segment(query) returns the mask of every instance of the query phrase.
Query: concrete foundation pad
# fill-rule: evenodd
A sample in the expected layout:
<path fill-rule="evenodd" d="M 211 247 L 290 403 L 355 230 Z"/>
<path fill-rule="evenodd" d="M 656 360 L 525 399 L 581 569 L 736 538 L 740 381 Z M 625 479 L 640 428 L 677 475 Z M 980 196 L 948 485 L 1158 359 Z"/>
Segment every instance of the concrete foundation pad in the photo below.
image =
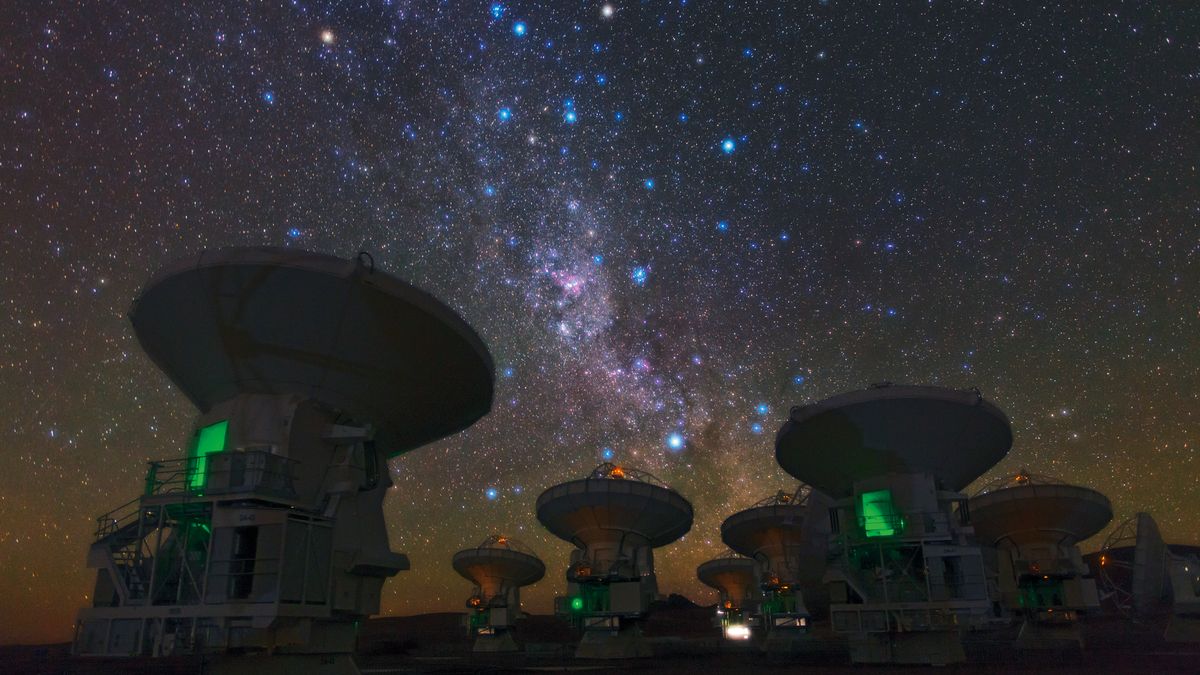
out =
<path fill-rule="evenodd" d="M 359 670 L 350 654 L 276 654 L 271 656 L 262 655 L 246 656 L 227 656 L 215 657 L 209 664 L 209 668 L 204 671 L 216 675 L 289 675 L 302 672 L 307 675 L 361 675 Z"/>
<path fill-rule="evenodd" d="M 1174 615 L 1170 619 L 1164 632 L 1164 638 L 1167 642 L 1200 644 L 1200 616 L 1186 616 Z"/>

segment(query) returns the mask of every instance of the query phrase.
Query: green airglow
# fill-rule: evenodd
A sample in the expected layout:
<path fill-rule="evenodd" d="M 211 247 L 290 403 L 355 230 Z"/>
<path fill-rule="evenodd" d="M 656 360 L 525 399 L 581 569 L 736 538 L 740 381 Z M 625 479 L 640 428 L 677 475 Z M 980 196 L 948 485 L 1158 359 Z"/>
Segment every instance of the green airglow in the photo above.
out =
<path fill-rule="evenodd" d="M 223 451 L 225 447 L 228 424 L 227 419 L 202 428 L 198 431 L 189 462 L 187 484 L 189 489 L 194 490 L 203 489 L 207 481 L 207 455 Z"/>
<path fill-rule="evenodd" d="M 860 522 L 866 537 L 880 537 L 893 536 L 904 529 L 904 519 L 895 509 L 890 489 L 862 493 L 860 497 Z"/>

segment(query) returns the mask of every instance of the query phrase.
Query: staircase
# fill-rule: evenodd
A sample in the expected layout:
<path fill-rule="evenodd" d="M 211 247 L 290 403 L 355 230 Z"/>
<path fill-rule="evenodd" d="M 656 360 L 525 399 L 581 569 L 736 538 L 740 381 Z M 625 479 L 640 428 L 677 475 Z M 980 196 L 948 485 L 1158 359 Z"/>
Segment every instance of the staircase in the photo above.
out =
<path fill-rule="evenodd" d="M 146 536 L 159 525 L 159 507 L 143 508 L 139 497 L 97 518 L 96 539 L 89 550 L 89 567 L 107 569 L 116 589 L 121 605 L 131 605 L 146 604 L 150 589 L 148 575 L 149 566 L 152 559 L 144 549 Z"/>

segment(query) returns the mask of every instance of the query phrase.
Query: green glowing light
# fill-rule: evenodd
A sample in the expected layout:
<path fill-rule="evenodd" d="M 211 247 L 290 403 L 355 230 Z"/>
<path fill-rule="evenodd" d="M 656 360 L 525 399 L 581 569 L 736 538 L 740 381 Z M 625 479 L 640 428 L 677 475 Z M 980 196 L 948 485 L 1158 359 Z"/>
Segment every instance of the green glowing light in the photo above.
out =
<path fill-rule="evenodd" d="M 582 597 L 573 597 L 571 600 L 571 609 L 574 611 L 582 611 L 584 604 Z"/>
<path fill-rule="evenodd" d="M 860 514 L 859 521 L 867 537 L 881 537 L 892 536 L 903 530 L 905 525 L 903 517 L 896 511 L 890 490 L 885 489 L 863 493 L 860 497 Z"/>
<path fill-rule="evenodd" d="M 224 450 L 226 441 L 228 421 L 224 420 L 202 428 L 197 432 L 195 442 L 191 453 L 187 483 L 189 489 L 196 490 L 203 489 L 207 480 L 207 456 Z"/>

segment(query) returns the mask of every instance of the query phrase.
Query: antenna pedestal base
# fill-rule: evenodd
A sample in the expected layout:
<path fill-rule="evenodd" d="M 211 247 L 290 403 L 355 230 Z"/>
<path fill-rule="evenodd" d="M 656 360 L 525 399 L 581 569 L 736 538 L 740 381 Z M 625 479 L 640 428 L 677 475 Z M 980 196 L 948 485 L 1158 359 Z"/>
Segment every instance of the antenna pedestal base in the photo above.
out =
<path fill-rule="evenodd" d="M 519 648 L 512 636 L 510 632 L 506 630 L 490 636 L 480 636 L 476 638 L 473 648 L 473 651 L 477 653 L 495 653 L 518 652 Z"/>
<path fill-rule="evenodd" d="M 633 622 L 622 622 L 620 628 L 614 631 L 594 630 L 585 631 L 575 654 L 577 658 L 612 659 L 644 658 L 653 656 L 653 651 L 649 642 L 644 638 L 640 626 Z"/>
<path fill-rule="evenodd" d="M 762 651 L 768 654 L 777 655 L 792 655 L 814 651 L 817 641 L 807 630 L 800 628 L 775 628 L 769 629 L 762 644 Z"/>
<path fill-rule="evenodd" d="M 1059 653 L 1080 653 L 1084 645 L 1082 627 L 1078 622 L 1062 623 L 1050 623 L 1028 620 L 1023 623 L 1013 647 L 1019 650 L 1042 651 L 1051 651 Z"/>
<path fill-rule="evenodd" d="M 964 662 L 966 658 L 959 633 L 951 631 L 932 631 L 928 632 L 852 634 L 847 639 L 852 663 L 944 665 Z"/>

